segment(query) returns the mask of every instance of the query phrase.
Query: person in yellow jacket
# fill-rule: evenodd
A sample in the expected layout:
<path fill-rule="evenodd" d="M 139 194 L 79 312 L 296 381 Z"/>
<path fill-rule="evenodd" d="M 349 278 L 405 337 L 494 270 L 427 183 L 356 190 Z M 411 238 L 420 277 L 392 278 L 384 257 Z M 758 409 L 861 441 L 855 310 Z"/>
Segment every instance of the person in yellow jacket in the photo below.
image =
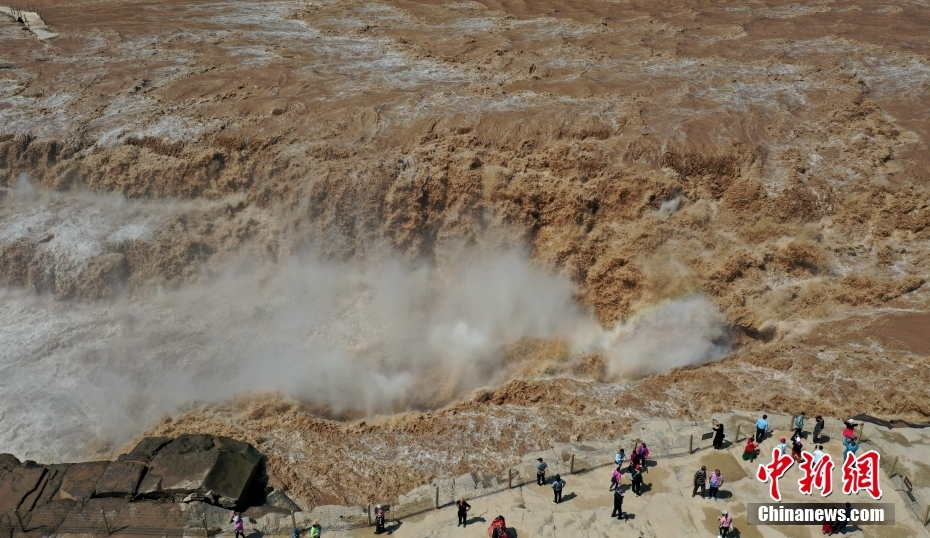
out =
<path fill-rule="evenodd" d="M 309 530 L 309 538 L 320 538 L 321 530 L 321 526 L 319 521 L 313 521 Z"/>

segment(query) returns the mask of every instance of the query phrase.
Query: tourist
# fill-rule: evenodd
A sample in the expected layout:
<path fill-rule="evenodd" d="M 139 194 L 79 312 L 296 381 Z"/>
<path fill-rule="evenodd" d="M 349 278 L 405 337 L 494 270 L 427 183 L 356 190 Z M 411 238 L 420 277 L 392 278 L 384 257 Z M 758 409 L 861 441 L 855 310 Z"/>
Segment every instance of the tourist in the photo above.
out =
<path fill-rule="evenodd" d="M 623 519 L 622 505 L 623 501 L 623 493 L 619 487 L 614 490 L 614 504 L 613 511 L 610 517 L 617 517 L 617 519 Z"/>
<path fill-rule="evenodd" d="M 825 426 L 825 421 L 822 416 L 819 415 L 815 417 L 815 425 L 813 431 L 812 438 L 813 436 L 812 443 L 818 443 L 820 439 L 820 435 Z"/>
<path fill-rule="evenodd" d="M 761 443 L 765 438 L 768 428 L 767 415 L 763 414 L 762 418 L 759 419 L 756 424 L 756 444 Z"/>
<path fill-rule="evenodd" d="M 233 538 L 245 538 L 244 531 L 244 523 L 242 518 L 237 515 L 236 514 L 234 523 L 235 537 Z"/>
<path fill-rule="evenodd" d="M 847 441 L 855 436 L 855 428 L 857 425 L 848 420 L 844 422 L 844 429 L 842 434 Z"/>
<path fill-rule="evenodd" d="M 465 527 L 466 525 L 467 513 L 471 507 L 466 501 L 464 497 L 459 499 L 456 503 L 457 508 L 458 522 L 457 526 L 461 525 L 461 526 Z"/>
<path fill-rule="evenodd" d="M 564 480 L 562 480 L 559 474 L 556 474 L 552 486 L 554 494 L 554 503 L 558 504 L 561 501 L 563 488 L 566 484 Z"/>
<path fill-rule="evenodd" d="M 618 466 L 622 466 L 623 462 L 627 459 L 627 457 L 623 448 L 619 448 L 618 452 L 615 456 L 615 462 Z"/>
<path fill-rule="evenodd" d="M 802 411 L 795 417 L 794 422 L 794 433 L 793 437 L 801 437 L 805 419 L 805 412 Z"/>
<path fill-rule="evenodd" d="M 321 532 L 321 525 L 318 520 L 314 520 L 311 524 L 309 531 L 309 538 L 320 538 Z"/>
<path fill-rule="evenodd" d="M 855 455 L 860 446 L 856 437 L 852 437 L 844 440 L 844 445 L 845 447 L 843 455 L 843 459 L 845 460 L 849 452 Z"/>
<path fill-rule="evenodd" d="M 545 485 L 546 481 L 545 476 L 545 472 L 547 467 L 547 463 L 542 458 L 538 458 L 537 473 L 537 485 L 541 486 Z"/>
<path fill-rule="evenodd" d="M 637 451 L 639 458 L 639 465 L 642 465 L 648 473 L 648 469 L 646 465 L 646 461 L 650 453 L 648 448 L 645 442 L 640 444 L 640 445 Z"/>
<path fill-rule="evenodd" d="M 814 450 L 812 454 L 813 458 L 813 465 L 816 465 L 824 455 L 823 449 L 823 445 L 817 445 Z"/>
<path fill-rule="evenodd" d="M 713 440 L 713 448 L 718 450 L 723 448 L 724 432 L 724 425 L 714 420 L 713 423 L 713 431 L 715 432 Z"/>
<path fill-rule="evenodd" d="M 800 463 L 803 461 L 801 456 L 802 452 L 803 445 L 801 441 L 801 437 L 797 435 L 794 439 L 792 446 L 792 458 L 795 462 Z"/>
<path fill-rule="evenodd" d="M 611 485 L 610 483 L 609 491 L 619 489 L 622 481 L 622 467 L 618 466 L 612 471 Z"/>
<path fill-rule="evenodd" d="M 845 518 L 838 518 L 837 522 L 833 528 L 833 533 L 838 533 L 842 532 L 845 534 L 845 530 L 851 517 L 851 503 L 847 502 L 844 510 Z"/>
<path fill-rule="evenodd" d="M 628 470 L 631 474 L 637 466 L 642 464 L 640 457 L 638 453 L 639 443 L 637 443 L 636 446 L 629 456 L 629 462 Z"/>
<path fill-rule="evenodd" d="M 375 534 L 380 534 L 385 531 L 385 511 L 382 505 L 378 504 L 375 511 Z"/>
<path fill-rule="evenodd" d="M 750 436 L 747 440 L 742 458 L 746 461 L 754 462 L 752 461 L 759 455 L 759 450 L 754 441 L 753 437 Z"/>
<path fill-rule="evenodd" d="M 493 520 L 489 529 L 489 537 L 494 538 L 507 538 L 506 525 L 505 519 L 501 514 Z"/>
<path fill-rule="evenodd" d="M 638 465 L 633 471 L 631 476 L 632 488 L 633 493 L 638 497 L 641 496 L 642 490 L 643 481 L 642 472 L 642 465 Z"/>
<path fill-rule="evenodd" d="M 724 481 L 721 471 L 719 469 L 715 469 L 709 478 L 709 487 L 708 496 L 716 501 L 720 487 Z"/>
<path fill-rule="evenodd" d="M 724 510 L 720 518 L 718 519 L 719 523 L 719 537 L 726 537 L 731 529 L 732 523 L 732 517 L 729 515 L 727 510 Z"/>
<path fill-rule="evenodd" d="M 706 466 L 702 466 L 699 471 L 696 472 L 694 476 L 694 487 L 692 497 L 696 495 L 699 487 L 700 487 L 702 499 L 705 495 L 705 488 L 707 477 Z"/>
<path fill-rule="evenodd" d="M 779 451 L 780 456 L 781 455 L 785 455 L 788 451 L 787 441 L 785 437 L 781 438 L 779 443 L 776 447 Z"/>

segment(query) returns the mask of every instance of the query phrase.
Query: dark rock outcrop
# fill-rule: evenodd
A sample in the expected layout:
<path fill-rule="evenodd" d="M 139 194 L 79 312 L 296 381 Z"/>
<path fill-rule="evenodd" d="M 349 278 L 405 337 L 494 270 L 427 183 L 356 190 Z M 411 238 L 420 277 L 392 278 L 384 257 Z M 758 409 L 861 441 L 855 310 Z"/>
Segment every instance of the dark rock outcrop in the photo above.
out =
<path fill-rule="evenodd" d="M 0 473 L 11 470 L 21 464 L 20 460 L 11 454 L 5 453 L 0 454 Z"/>
<path fill-rule="evenodd" d="M 56 511 L 63 514 L 94 499 L 133 500 L 200 501 L 228 509 L 235 508 L 243 509 L 264 499 L 265 474 L 262 454 L 249 444 L 229 438 L 202 434 L 184 434 L 175 439 L 163 437 L 148 437 L 141 440 L 129 453 L 120 456 L 115 460 L 69 464 L 41 465 L 31 461 L 22 462 L 11 454 L 0 454 L 0 509 L 17 509 L 26 512 L 36 509 L 44 510 L 54 505 Z M 51 522 L 40 525 L 44 528 L 56 526 Z"/>
<path fill-rule="evenodd" d="M 19 507 L 27 496 L 35 491 L 40 484 L 47 471 L 44 467 L 29 467 L 21 465 L 4 472 L 0 481 L 0 509 L 15 509 Z"/>
<path fill-rule="evenodd" d="M 127 454 L 120 455 L 116 461 L 135 461 L 143 463 L 148 463 L 157 452 L 172 441 L 172 438 L 166 437 L 145 437 Z"/>
<path fill-rule="evenodd" d="M 88 500 L 93 497 L 98 483 L 108 466 L 109 462 L 103 461 L 98 462 L 89 462 L 73 464 L 69 467 L 65 473 L 59 488 L 59 497 L 62 499 L 69 499 L 81 502 Z"/>
<path fill-rule="evenodd" d="M 115 529 L 131 529 L 136 533 L 181 536 L 188 524 L 202 529 L 204 516 L 211 529 L 216 530 L 228 523 L 229 509 L 246 510 L 265 501 L 267 482 L 263 455 L 249 444 L 229 438 L 198 434 L 187 434 L 174 439 L 162 437 L 145 437 L 129 453 L 119 456 L 116 460 L 67 464 L 41 465 L 31 461 L 21 461 L 11 454 L 0 454 L 0 511 L 18 509 L 18 519 L 12 524 L 36 535 L 109 532 Z M 287 513 L 296 506 L 282 494 L 270 496 L 274 505 L 261 506 L 265 512 Z M 106 522 L 100 512 L 106 512 Z"/>
<path fill-rule="evenodd" d="M 138 461 L 111 461 L 96 485 L 95 497 L 112 497 L 131 498 L 136 495 L 139 484 L 146 469 L 145 465 Z"/>
<path fill-rule="evenodd" d="M 167 444 L 154 455 L 148 465 L 148 470 L 137 491 L 140 495 L 150 498 L 163 498 L 192 495 L 198 500 L 213 499 L 213 503 L 228 508 L 234 508 L 244 500 L 255 481 L 263 456 L 249 444 L 229 438 L 198 434 L 185 434 Z"/>

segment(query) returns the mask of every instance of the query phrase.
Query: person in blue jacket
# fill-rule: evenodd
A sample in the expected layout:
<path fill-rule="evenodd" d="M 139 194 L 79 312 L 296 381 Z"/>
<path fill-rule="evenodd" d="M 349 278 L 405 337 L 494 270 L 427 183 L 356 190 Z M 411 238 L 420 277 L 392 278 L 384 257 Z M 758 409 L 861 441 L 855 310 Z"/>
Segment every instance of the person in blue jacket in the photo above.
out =
<path fill-rule="evenodd" d="M 756 422 L 756 444 L 761 443 L 764 439 L 768 429 L 767 415 L 765 414 Z"/>

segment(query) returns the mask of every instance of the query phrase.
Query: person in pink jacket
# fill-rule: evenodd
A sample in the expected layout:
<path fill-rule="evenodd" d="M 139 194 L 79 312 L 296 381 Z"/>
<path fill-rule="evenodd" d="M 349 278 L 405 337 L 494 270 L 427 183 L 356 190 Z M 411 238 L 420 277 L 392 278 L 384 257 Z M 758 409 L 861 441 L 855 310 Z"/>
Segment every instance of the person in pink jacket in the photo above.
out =
<path fill-rule="evenodd" d="M 622 481 L 622 467 L 618 465 L 612 472 L 612 477 L 610 486 L 609 491 L 613 491 L 615 489 L 619 489 Z"/>
<path fill-rule="evenodd" d="M 727 510 L 724 510 L 720 518 L 718 519 L 719 523 L 719 533 L 720 537 L 726 537 L 728 534 L 732 526 L 732 517 L 729 515 Z"/>

